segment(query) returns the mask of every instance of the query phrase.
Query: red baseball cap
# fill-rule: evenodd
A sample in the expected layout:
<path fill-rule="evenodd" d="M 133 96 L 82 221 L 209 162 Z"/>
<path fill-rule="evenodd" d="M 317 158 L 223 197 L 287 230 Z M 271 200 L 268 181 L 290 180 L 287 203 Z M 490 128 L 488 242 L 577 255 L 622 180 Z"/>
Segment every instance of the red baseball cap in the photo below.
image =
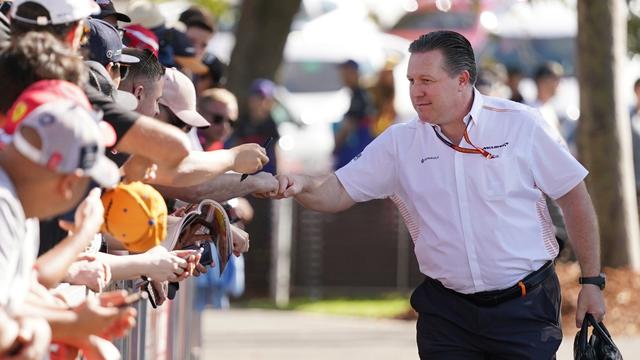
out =
<path fill-rule="evenodd" d="M 88 111 L 93 111 L 92 107 L 87 97 L 82 89 L 75 84 L 62 80 L 41 80 L 34 83 L 25 89 L 7 112 L 5 122 L 2 126 L 2 128 L 6 134 L 10 135 L 14 134 L 19 124 L 33 111 L 40 106 L 50 102 L 71 101 L 75 104 Z M 116 136 L 115 132 L 111 126 L 103 121 L 98 124 L 103 132 L 103 140 L 106 146 L 112 146 L 116 141 Z"/>
<path fill-rule="evenodd" d="M 150 50 L 158 58 L 159 42 L 157 36 L 150 30 L 140 25 L 130 25 L 125 28 L 123 39 L 126 46 L 131 48 L 146 49 Z"/>
<path fill-rule="evenodd" d="M 91 106 L 84 92 L 77 86 L 69 82 L 61 80 L 42 80 L 34 83 L 25 89 L 11 107 L 7 113 L 6 123 L 2 126 L 6 134 L 13 134 L 19 123 L 32 111 L 39 106 L 45 103 L 62 99 L 71 100 L 77 103 L 87 110 L 91 110 Z"/>

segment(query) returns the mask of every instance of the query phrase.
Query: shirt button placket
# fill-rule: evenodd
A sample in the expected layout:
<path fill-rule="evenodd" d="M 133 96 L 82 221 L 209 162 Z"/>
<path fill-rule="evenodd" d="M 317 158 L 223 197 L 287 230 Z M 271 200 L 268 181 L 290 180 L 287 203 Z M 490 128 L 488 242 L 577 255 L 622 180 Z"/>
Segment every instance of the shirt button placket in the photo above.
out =
<path fill-rule="evenodd" d="M 476 242 L 473 236 L 471 221 L 471 212 L 470 205 L 468 200 L 466 182 L 465 169 L 464 162 L 466 157 L 475 156 L 471 154 L 465 154 L 457 151 L 454 156 L 454 163 L 456 187 L 462 232 L 473 283 L 474 287 L 474 292 L 477 292 L 484 288 L 484 284 L 482 280 L 476 249 Z"/>

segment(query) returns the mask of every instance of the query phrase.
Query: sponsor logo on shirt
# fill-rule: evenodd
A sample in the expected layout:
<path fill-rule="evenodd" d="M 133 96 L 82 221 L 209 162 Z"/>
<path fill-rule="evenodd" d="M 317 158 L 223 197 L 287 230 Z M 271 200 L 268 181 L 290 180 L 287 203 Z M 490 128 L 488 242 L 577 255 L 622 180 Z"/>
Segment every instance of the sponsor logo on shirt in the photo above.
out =
<path fill-rule="evenodd" d="M 484 150 L 495 149 L 506 147 L 509 145 L 509 142 L 506 142 L 500 145 L 489 146 L 483 147 Z"/>
<path fill-rule="evenodd" d="M 431 160 L 435 160 L 439 159 L 439 156 L 428 156 L 430 157 L 425 157 L 420 159 L 420 161 L 423 165 L 426 161 Z"/>

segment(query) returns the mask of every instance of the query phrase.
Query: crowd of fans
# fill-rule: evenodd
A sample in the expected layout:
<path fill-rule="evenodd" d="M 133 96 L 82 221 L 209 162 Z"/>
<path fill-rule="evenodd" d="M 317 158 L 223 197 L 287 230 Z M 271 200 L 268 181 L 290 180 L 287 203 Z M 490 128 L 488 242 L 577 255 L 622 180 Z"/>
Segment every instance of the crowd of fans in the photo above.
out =
<path fill-rule="evenodd" d="M 265 146 L 279 139 L 277 125 L 271 115 L 276 88 L 272 81 L 258 78 L 251 86 L 247 112 L 240 113 L 235 95 L 225 88 L 226 64 L 205 49 L 217 30 L 209 12 L 195 6 L 180 14 L 178 24 L 168 24 L 154 3 L 144 0 L 133 1 L 125 12 L 117 11 L 110 0 L 0 0 L 0 83 L 4 87 L 0 101 L 0 358 L 40 359 L 59 348 L 92 359 L 108 358 L 116 350 L 110 341 L 125 336 L 136 323 L 136 310 L 131 306 L 145 290 L 157 307 L 173 296 L 170 285 L 199 275 L 197 307 L 226 306 L 225 291 L 237 294 L 243 287 L 233 275 L 242 276 L 242 253 L 249 250 L 249 235 L 243 231 L 243 223 L 251 220 L 254 211 L 242 196 L 253 194 L 264 196 L 278 191 L 276 146 Z M 368 92 L 360 82 L 358 64 L 350 59 L 339 66 L 344 83 L 352 92 L 352 101 L 335 133 L 336 168 L 346 164 L 380 133 L 397 120 L 393 71 L 396 62 L 391 58 L 378 75 L 378 81 Z M 238 258 L 231 258 L 226 273 L 210 270 L 225 259 L 215 258 L 216 221 L 210 219 L 191 232 L 173 228 L 171 219 L 179 218 L 205 199 L 223 203 L 231 222 L 232 251 Z M 534 75 L 539 95 L 533 104 L 570 141 L 571 130 L 558 119 L 548 103 L 555 93 L 563 70 L 556 63 L 543 64 Z M 477 87 L 482 93 L 525 101 L 517 88 L 522 75 L 517 69 L 481 69 Z M 141 280 L 141 290 L 107 291 L 116 280 Z M 167 239 L 183 236 L 196 237 L 195 246 L 182 248 L 167 245 Z M 68 294 L 69 285 L 86 286 L 87 294 L 79 300 Z M 630 112 L 634 121 L 638 118 L 637 106 Z M 252 175 L 241 181 L 242 173 Z"/>
<path fill-rule="evenodd" d="M 117 11 L 110 0 L 19 0 L 3 3 L 0 18 L 0 82 L 5 86 L 0 101 L 1 150 L 0 155 L 0 319 L 0 358 L 41 359 L 51 353 L 80 354 L 89 359 L 114 358 L 118 351 L 110 341 L 125 336 L 136 323 L 136 311 L 132 304 L 147 296 L 158 307 L 179 287 L 174 284 L 232 262 L 238 270 L 243 265 L 225 257 L 223 240 L 231 234 L 229 254 L 240 256 L 249 249 L 249 235 L 241 228 L 254 215 L 246 200 L 223 202 L 253 193 L 263 194 L 276 191 L 279 184 L 271 173 L 259 172 L 270 163 L 267 152 L 252 135 L 262 125 L 266 113 L 251 114 L 243 127 L 237 127 L 239 115 L 235 96 L 225 89 L 225 64 L 204 50 L 217 28 L 208 12 L 194 6 L 181 14 L 179 26 L 168 25 L 154 3 L 135 0 L 125 12 Z M 218 218 L 198 217 L 196 222 L 177 229 L 172 224 L 204 199 L 221 202 L 232 224 L 226 230 Z M 262 79 L 251 88 L 259 108 L 273 97 L 273 83 Z M 108 291 L 116 280 L 137 280 L 141 286 L 125 291 Z M 84 285 L 87 290 L 83 297 L 72 296 L 69 285 Z M 241 174 L 254 174 L 241 182 Z M 238 136 L 232 135 L 236 128 L 242 129 Z"/>

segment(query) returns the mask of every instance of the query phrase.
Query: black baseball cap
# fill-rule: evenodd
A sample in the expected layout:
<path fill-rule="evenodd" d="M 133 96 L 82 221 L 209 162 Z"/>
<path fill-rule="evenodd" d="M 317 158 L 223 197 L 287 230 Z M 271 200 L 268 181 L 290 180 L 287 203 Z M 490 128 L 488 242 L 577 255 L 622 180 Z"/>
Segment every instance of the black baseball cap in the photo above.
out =
<path fill-rule="evenodd" d="M 96 18 L 102 19 L 108 16 L 115 15 L 116 19 L 121 22 L 130 23 L 132 19 L 127 15 L 123 13 L 117 11 L 111 0 L 96 0 L 101 9 L 100 14 L 92 16 Z"/>
<path fill-rule="evenodd" d="M 208 71 L 208 67 L 204 64 L 200 58 L 196 57 L 195 49 L 186 34 L 174 28 L 170 28 L 165 30 L 171 33 L 167 36 L 170 40 L 168 44 L 173 48 L 174 54 L 174 59 L 177 64 L 192 71 L 194 74 L 206 74 Z"/>
<path fill-rule="evenodd" d="M 90 18 L 88 21 L 90 32 L 89 40 L 86 46 L 88 47 L 90 60 L 96 61 L 105 66 L 110 62 L 128 64 L 134 64 L 141 61 L 137 58 L 126 54 L 122 54 L 123 44 L 121 39 L 116 29 L 110 24 L 100 19 Z"/>

